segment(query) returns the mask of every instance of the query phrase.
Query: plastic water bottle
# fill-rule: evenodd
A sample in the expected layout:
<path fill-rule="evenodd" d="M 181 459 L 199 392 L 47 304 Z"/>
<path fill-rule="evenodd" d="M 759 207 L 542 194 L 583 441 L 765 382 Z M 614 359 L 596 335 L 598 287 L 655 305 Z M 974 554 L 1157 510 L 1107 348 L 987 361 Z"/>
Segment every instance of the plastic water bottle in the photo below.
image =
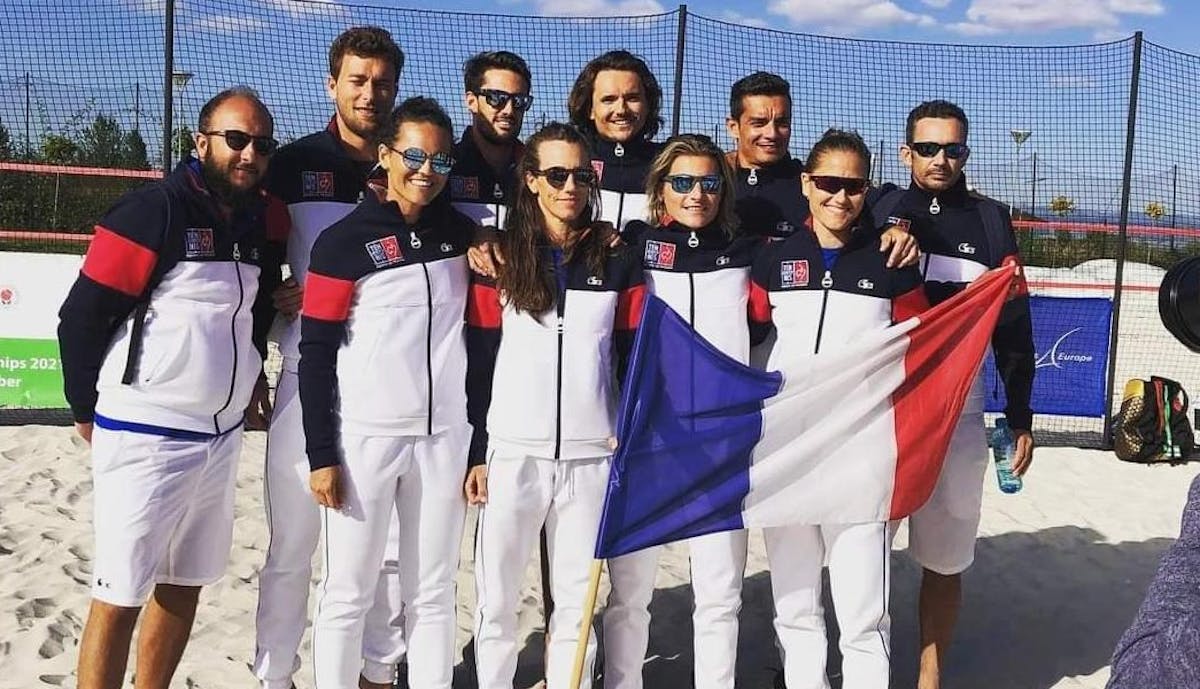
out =
<path fill-rule="evenodd" d="M 1015 450 L 1015 440 L 1005 417 L 1000 417 L 996 420 L 991 439 L 992 450 L 996 466 L 996 472 L 999 488 L 1003 493 L 1012 494 L 1019 492 L 1023 487 L 1022 479 L 1012 471 L 1012 460 Z"/>

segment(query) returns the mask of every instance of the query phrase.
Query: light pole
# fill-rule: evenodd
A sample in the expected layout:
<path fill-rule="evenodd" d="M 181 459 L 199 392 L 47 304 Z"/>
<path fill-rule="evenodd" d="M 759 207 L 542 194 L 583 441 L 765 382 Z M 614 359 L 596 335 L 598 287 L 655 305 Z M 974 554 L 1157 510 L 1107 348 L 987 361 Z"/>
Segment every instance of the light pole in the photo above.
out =
<path fill-rule="evenodd" d="M 1032 135 L 1033 131 L 1030 129 L 1015 129 L 1010 129 L 1010 134 L 1016 146 L 1016 165 L 1018 172 L 1018 181 L 1020 177 L 1019 169 L 1020 163 L 1020 153 L 1023 145 Z M 1032 208 L 1029 213 L 1032 214 Z M 1036 170 L 1034 175 L 1036 178 Z"/>
<path fill-rule="evenodd" d="M 178 72 L 172 72 L 173 96 L 179 96 L 183 90 L 192 78 L 193 74 L 189 72 L 176 71 Z M 176 162 L 182 161 L 184 153 L 183 150 L 183 142 L 178 128 L 176 126 L 175 131 L 175 147 L 177 151 Z M 173 108 L 177 121 L 180 108 Z"/>

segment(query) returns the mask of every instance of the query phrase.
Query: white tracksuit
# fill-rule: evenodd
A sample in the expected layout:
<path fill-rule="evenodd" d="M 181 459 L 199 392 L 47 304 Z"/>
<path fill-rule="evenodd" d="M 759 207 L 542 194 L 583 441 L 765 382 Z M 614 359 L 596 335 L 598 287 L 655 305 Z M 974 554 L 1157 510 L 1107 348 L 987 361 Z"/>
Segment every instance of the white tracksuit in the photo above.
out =
<path fill-rule="evenodd" d="M 721 351 L 745 363 L 749 360 L 750 336 L 747 319 L 750 268 L 759 240 L 729 241 L 716 226 L 693 233 L 677 224 L 654 229 L 642 222 L 631 222 L 625 232 L 643 260 L 648 288 L 691 324 L 693 328 Z M 688 540 L 694 601 L 694 675 L 696 689 L 734 689 L 741 594 L 747 555 L 748 531 L 742 530 L 716 533 Z M 660 548 L 650 548 L 609 560 L 611 590 L 604 616 L 605 680 L 606 689 L 642 689 L 642 668 L 648 647 L 650 616 L 648 609 L 653 593 Z"/>
<path fill-rule="evenodd" d="M 478 465 L 486 454 L 488 499 L 479 516 L 475 565 L 478 606 L 475 633 L 479 689 L 512 689 L 519 642 L 518 621 L 523 576 L 541 527 L 545 525 L 550 585 L 555 603 L 548 630 L 547 689 L 566 689 L 569 684 L 607 483 L 611 441 L 615 432 L 616 388 L 614 375 L 619 354 L 630 344 L 644 290 L 640 265 L 625 252 L 609 260 L 604 276 L 589 275 L 581 262 L 554 267 L 561 288 L 554 310 L 535 316 L 502 304 L 494 283 L 477 277 L 468 314 L 470 416 L 474 429 L 471 462 Z M 590 689 L 596 642 L 590 634 L 581 687 Z"/>
<path fill-rule="evenodd" d="M 298 373 L 308 459 L 312 471 L 338 466 L 342 509 L 323 509 L 325 575 L 319 587 L 313 637 L 316 689 L 355 689 L 358 684 L 365 619 L 375 595 L 393 512 L 399 513 L 399 569 L 410 684 L 425 689 L 449 689 L 452 677 L 455 630 L 455 580 L 465 507 L 462 491 L 470 434 L 466 416 L 466 348 L 463 333 L 468 284 L 465 253 L 475 225 L 448 206 L 430 206 L 413 225 L 405 222 L 397 204 L 369 196 L 356 209 L 321 235 L 314 245 L 305 289 Z"/>

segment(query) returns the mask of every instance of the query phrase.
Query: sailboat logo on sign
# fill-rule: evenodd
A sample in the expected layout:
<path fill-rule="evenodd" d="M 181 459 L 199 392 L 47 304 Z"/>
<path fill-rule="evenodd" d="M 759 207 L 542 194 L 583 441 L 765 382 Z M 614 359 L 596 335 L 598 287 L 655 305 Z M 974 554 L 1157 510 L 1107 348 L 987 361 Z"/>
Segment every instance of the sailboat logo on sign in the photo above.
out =
<path fill-rule="evenodd" d="M 1080 331 L 1083 327 L 1078 327 L 1068 331 L 1059 337 L 1047 352 L 1036 358 L 1036 369 L 1050 367 L 1062 369 L 1066 363 L 1077 363 L 1084 364 L 1093 362 L 1095 357 L 1089 354 L 1060 352 L 1060 348 L 1070 336 Z"/>

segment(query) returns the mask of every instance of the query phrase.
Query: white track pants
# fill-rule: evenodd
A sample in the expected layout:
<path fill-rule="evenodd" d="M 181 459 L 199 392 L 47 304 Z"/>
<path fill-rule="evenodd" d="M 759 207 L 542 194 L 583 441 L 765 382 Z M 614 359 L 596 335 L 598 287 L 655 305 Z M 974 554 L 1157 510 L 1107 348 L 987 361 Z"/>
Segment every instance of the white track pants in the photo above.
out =
<path fill-rule="evenodd" d="M 890 618 L 887 610 L 890 581 L 890 539 L 886 523 L 852 525 L 794 526 L 764 529 L 775 607 L 775 627 L 783 661 L 787 689 L 829 689 L 825 672 L 827 645 L 821 597 L 821 573 L 823 560 L 828 562 L 832 599 L 840 632 L 840 648 L 843 658 L 843 689 L 888 689 L 890 669 Z"/>
<path fill-rule="evenodd" d="M 734 689 L 741 595 L 747 555 L 748 531 L 741 530 L 707 535 L 689 540 L 692 585 L 695 601 L 693 620 L 694 677 L 696 689 Z M 660 548 L 651 548 L 613 559 L 608 562 L 611 589 L 609 601 L 604 613 L 605 689 L 642 689 L 642 669 L 648 646 L 650 618 L 648 608 L 653 592 Z"/>
<path fill-rule="evenodd" d="M 315 689 L 356 689 L 361 668 L 365 619 L 378 591 L 379 563 L 383 561 L 393 509 L 398 511 L 401 524 L 398 557 L 410 685 L 424 689 L 450 689 L 455 643 L 456 575 L 465 508 L 462 489 L 470 431 L 466 425 L 429 437 L 343 436 L 341 475 L 344 503 L 342 511 L 322 508 L 326 537 L 324 557 L 325 575 L 319 587 L 313 637 Z"/>
<path fill-rule="evenodd" d="M 569 685 L 597 534 L 609 475 L 609 458 L 558 460 L 544 458 L 491 456 L 488 465 L 488 503 L 480 510 L 475 557 L 477 601 L 475 638 L 479 689 L 512 689 L 519 647 L 518 617 L 525 571 L 541 529 L 545 525 L 550 571 L 550 584 L 555 606 L 550 622 L 546 689 L 566 689 Z M 589 639 L 581 689 L 590 689 L 596 645 L 593 633 Z"/>
<path fill-rule="evenodd" d="M 298 651 L 308 619 L 308 603 L 312 570 L 312 559 L 320 537 L 320 509 L 309 490 L 309 467 L 306 455 L 296 372 L 285 367 L 280 376 L 268 438 L 264 482 L 264 496 L 270 537 L 265 564 L 259 576 L 259 598 L 256 616 L 256 649 L 254 671 L 265 689 L 289 689 L 300 662 Z M 399 521 L 393 518 L 389 528 L 388 543 L 374 603 L 366 618 L 362 652 L 364 677 L 379 684 L 392 681 L 395 666 L 404 655 L 403 617 L 397 563 L 399 547 Z"/>

